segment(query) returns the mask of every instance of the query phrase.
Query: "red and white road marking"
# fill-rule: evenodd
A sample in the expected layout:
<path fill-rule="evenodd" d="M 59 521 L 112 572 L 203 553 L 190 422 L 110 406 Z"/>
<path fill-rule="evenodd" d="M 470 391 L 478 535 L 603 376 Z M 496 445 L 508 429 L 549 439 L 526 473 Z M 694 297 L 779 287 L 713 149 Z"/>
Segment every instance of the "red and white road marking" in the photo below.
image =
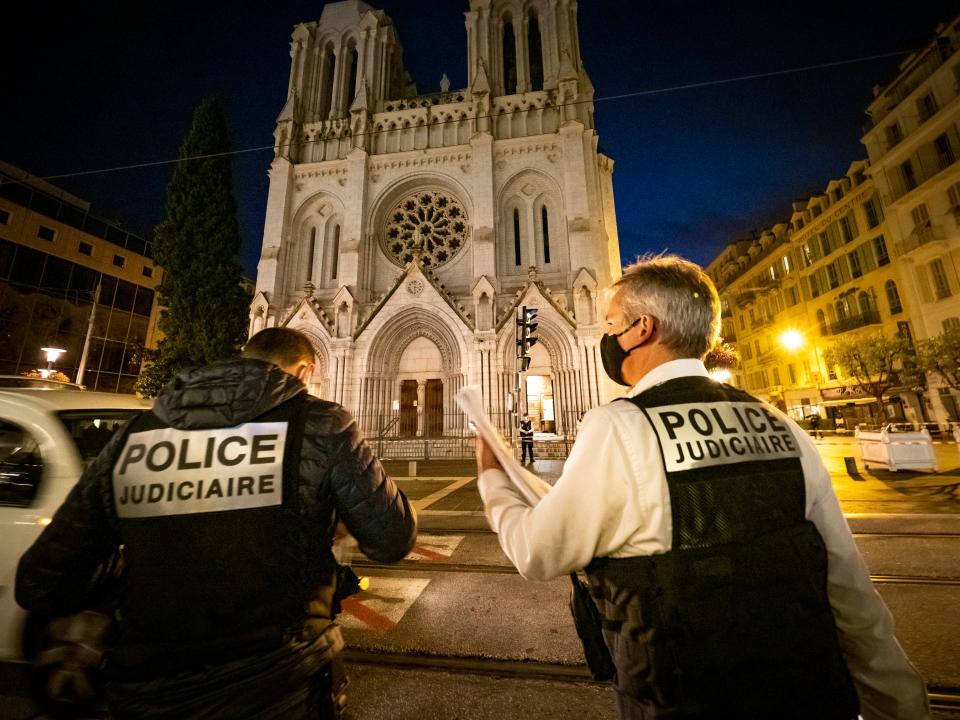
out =
<path fill-rule="evenodd" d="M 431 562 L 441 562 L 449 560 L 463 540 L 465 536 L 445 535 L 433 535 L 419 534 L 416 544 L 411 552 L 406 556 L 407 560 Z"/>
<path fill-rule="evenodd" d="M 370 589 L 346 598 L 342 602 L 343 611 L 336 620 L 342 627 L 364 630 L 388 631 L 394 628 L 430 582 L 430 579 L 418 579 L 370 576 Z"/>

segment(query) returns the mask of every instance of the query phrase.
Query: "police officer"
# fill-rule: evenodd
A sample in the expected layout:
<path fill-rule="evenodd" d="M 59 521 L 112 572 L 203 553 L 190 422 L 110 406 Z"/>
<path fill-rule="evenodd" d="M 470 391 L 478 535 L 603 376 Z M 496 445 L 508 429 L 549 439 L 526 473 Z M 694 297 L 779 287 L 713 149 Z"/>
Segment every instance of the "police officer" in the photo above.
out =
<path fill-rule="evenodd" d="M 381 562 L 399 561 L 412 548 L 416 533 L 416 515 L 404 495 L 386 475 L 347 411 L 340 405 L 308 395 L 304 382 L 314 373 L 314 350 L 304 335 L 286 328 L 269 328 L 250 338 L 239 359 L 181 373 L 160 393 L 151 412 L 142 414 L 116 435 L 82 477 L 46 529 L 19 562 L 15 598 L 27 610 L 61 616 L 81 609 L 86 585 L 97 565 L 123 544 L 126 567 L 120 602 L 120 634 L 108 662 L 108 701 L 113 718 L 328 718 L 336 715 L 334 659 L 344 643 L 330 612 L 337 566 L 330 550 L 338 520 L 355 536 L 363 553 Z"/>
<path fill-rule="evenodd" d="M 891 616 L 873 586 L 843 517 L 828 474 L 810 438 L 785 415 L 744 392 L 710 379 L 701 360 L 717 338 L 720 317 L 717 291 L 699 267 L 680 258 L 663 256 L 641 261 L 624 271 L 610 304 L 600 350 L 604 368 L 611 379 L 630 389 L 626 397 L 588 411 L 560 478 L 542 503 L 530 508 L 504 474 L 489 448 L 478 446 L 479 486 L 488 518 L 504 550 L 526 578 L 547 579 L 585 568 L 603 620 L 604 635 L 617 668 L 615 682 L 621 718 L 851 720 L 918 720 L 929 716 L 924 684 L 893 635 Z"/>
<path fill-rule="evenodd" d="M 529 416 L 525 414 L 519 425 L 519 433 L 521 442 L 522 460 L 523 464 L 527 462 L 527 457 L 529 457 L 529 462 L 533 463 L 534 459 L 533 450 L 533 426 Z"/>

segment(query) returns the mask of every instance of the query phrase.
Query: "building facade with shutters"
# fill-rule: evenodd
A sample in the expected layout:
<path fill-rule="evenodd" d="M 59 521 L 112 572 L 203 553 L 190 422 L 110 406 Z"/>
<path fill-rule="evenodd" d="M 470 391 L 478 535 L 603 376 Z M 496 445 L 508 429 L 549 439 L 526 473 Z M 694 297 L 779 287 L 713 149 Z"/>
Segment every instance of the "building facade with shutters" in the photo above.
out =
<path fill-rule="evenodd" d="M 0 374 L 20 374 L 47 366 L 40 347 L 55 346 L 67 351 L 56 361 L 56 369 L 77 381 L 85 342 L 87 347 L 82 383 L 90 389 L 131 394 L 139 372 L 142 347 L 156 347 L 158 310 L 156 291 L 163 272 L 153 261 L 150 243 L 92 212 L 90 204 L 13 166 L 0 162 Z"/>
<path fill-rule="evenodd" d="M 480 385 L 488 411 L 506 424 L 514 373 L 516 315 L 521 306 L 539 308 L 539 337 L 520 403 L 542 431 L 571 432 L 583 411 L 610 398 L 614 392 L 601 368 L 598 346 L 602 331 L 598 293 L 620 275 L 620 260 L 612 188 L 613 161 L 599 152 L 593 114 L 593 88 L 581 62 L 574 0 L 472 0 L 465 16 L 468 88 L 451 89 L 444 75 L 438 92 L 420 95 L 403 67 L 400 39 L 388 15 L 358 0 L 325 4 L 319 20 L 298 25 L 293 32 L 288 97 L 277 123 L 262 250 L 250 319 L 250 333 L 269 326 L 289 326 L 306 333 L 319 358 L 310 390 L 352 409 L 369 433 L 392 419 L 406 435 L 437 435 L 463 427 L 452 396 L 466 384 Z"/>
<path fill-rule="evenodd" d="M 737 383 L 789 411 L 800 420 L 815 412 L 843 427 L 876 420 L 936 423 L 942 427 L 960 420 L 960 396 L 929 373 L 920 386 L 891 388 L 880 414 L 867 412 L 874 399 L 857 395 L 836 368 L 828 367 L 823 355 L 835 338 L 872 330 L 903 336 L 916 343 L 960 325 L 960 144 L 960 17 L 938 29 L 932 43 L 905 59 L 890 84 L 874 88 L 874 98 L 867 110 L 870 119 L 862 139 L 870 160 L 854 162 L 845 177 L 829 182 L 824 192 L 795 205 L 790 220 L 727 247 L 707 269 L 720 288 L 724 306 L 724 336 L 737 345 L 742 364 L 737 376 Z M 791 330 L 804 339 L 801 346 L 783 340 Z"/>

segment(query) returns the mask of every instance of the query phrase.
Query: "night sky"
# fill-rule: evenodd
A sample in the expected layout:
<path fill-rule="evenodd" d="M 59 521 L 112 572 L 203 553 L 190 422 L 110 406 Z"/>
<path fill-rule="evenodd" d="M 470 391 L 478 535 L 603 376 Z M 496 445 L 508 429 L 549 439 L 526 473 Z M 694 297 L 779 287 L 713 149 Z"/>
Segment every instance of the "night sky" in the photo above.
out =
<path fill-rule="evenodd" d="M 0 46 L 0 157 L 34 174 L 51 176 L 175 158 L 193 108 L 207 93 L 220 92 L 227 98 L 235 148 L 271 148 L 236 155 L 234 169 L 243 243 L 241 262 L 252 277 L 259 256 L 275 121 L 284 103 L 289 71 L 289 36 L 296 22 L 318 20 L 322 2 L 229 3 L 176 1 L 163 3 L 13 3 L 4 8 L 4 38 Z M 791 201 L 819 192 L 865 153 L 859 140 L 873 85 L 891 80 L 902 56 L 769 78 L 599 102 L 596 113 L 601 149 L 615 160 L 614 186 L 623 261 L 628 262 L 641 252 L 669 250 L 706 264 L 726 244 L 742 234 L 789 218 Z M 581 43 L 586 67 L 600 98 L 921 48 L 932 37 L 937 23 L 951 20 L 958 9 L 956 0 L 884 3 L 810 1 L 802 3 L 659 0 L 579 0 Z M 421 92 L 437 92 L 441 74 L 446 71 L 454 88 L 466 87 L 466 0 L 384 0 L 370 3 L 387 11 L 398 27 L 407 65 Z M 99 212 L 146 236 L 161 217 L 172 164 L 50 180 L 92 203 Z"/>

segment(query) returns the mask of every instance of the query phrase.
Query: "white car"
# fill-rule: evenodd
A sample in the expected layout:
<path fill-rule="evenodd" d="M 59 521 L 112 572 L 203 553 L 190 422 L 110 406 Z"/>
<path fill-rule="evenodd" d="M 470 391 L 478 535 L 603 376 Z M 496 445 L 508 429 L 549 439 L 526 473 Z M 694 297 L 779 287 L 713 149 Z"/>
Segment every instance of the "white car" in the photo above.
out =
<path fill-rule="evenodd" d="M 79 478 L 85 466 L 93 460 L 119 427 L 139 413 L 150 408 L 152 403 L 128 395 L 94 392 L 16 388 L 0 388 L 0 539 L 0 660 L 15 660 L 22 657 L 21 644 L 26 613 L 17 606 L 14 597 L 15 574 L 20 557 L 38 536 Z"/>

